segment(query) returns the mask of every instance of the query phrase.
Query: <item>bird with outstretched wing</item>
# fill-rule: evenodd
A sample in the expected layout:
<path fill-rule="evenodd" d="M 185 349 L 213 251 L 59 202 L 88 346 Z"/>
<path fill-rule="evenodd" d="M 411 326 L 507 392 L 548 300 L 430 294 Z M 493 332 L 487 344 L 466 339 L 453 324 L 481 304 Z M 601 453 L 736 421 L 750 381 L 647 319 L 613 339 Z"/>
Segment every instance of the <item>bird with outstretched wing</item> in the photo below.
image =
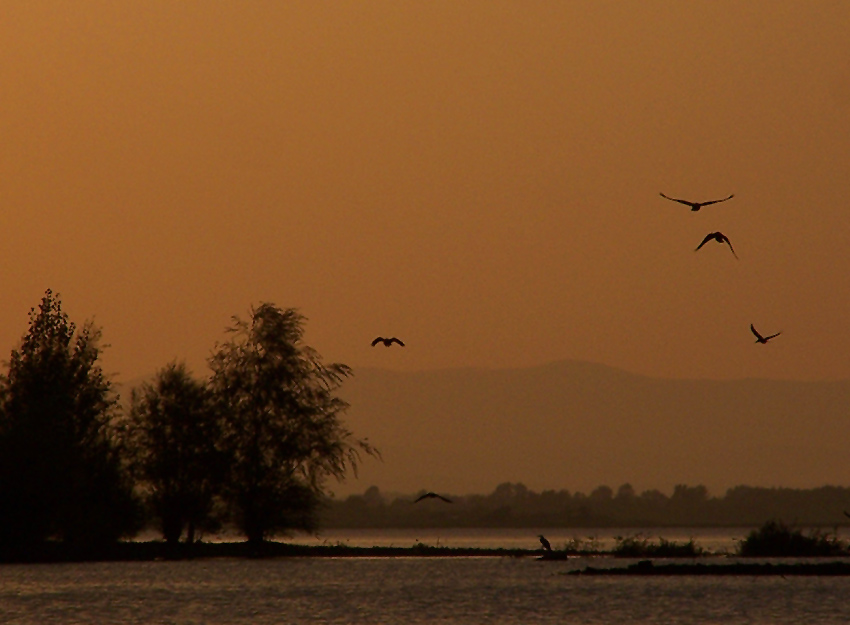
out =
<path fill-rule="evenodd" d="M 382 342 L 385 347 L 390 347 L 394 343 L 396 343 L 402 347 L 406 346 L 401 340 L 395 337 L 384 338 L 379 336 L 374 339 L 371 343 L 372 348 L 373 347 Z"/>
<path fill-rule="evenodd" d="M 714 240 L 720 243 L 726 243 L 729 247 L 736 259 L 738 259 L 737 255 L 734 250 L 730 241 L 723 233 L 719 232 L 712 232 L 707 235 L 697 247 L 695 250 L 696 251 L 700 250 L 708 241 Z"/>
<path fill-rule="evenodd" d="M 662 193 L 659 194 L 666 199 L 686 205 L 690 207 L 692 211 L 699 211 L 703 207 L 713 204 L 724 202 L 734 197 L 734 194 L 730 194 L 728 197 L 721 199 L 702 202 L 694 202 L 686 200 L 669 197 Z"/>
<path fill-rule="evenodd" d="M 756 343 L 766 344 L 770 340 L 780 335 L 781 331 L 776 333 L 768 336 L 764 336 L 759 333 L 751 323 L 750 328 L 752 332 L 756 337 Z"/>
<path fill-rule="evenodd" d="M 453 501 L 445 497 L 433 492 L 427 492 L 418 497 L 413 503 L 418 503 L 426 499 L 438 499 L 444 502 L 449 503 L 453 503 Z"/>

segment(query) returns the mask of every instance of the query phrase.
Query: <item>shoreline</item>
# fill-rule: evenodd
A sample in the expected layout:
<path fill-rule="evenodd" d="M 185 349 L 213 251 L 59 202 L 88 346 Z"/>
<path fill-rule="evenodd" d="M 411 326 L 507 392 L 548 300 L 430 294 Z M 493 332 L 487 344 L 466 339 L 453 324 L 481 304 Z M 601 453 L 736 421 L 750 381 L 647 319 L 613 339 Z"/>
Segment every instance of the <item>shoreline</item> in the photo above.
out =
<path fill-rule="evenodd" d="M 261 559 L 303 557 L 332 558 L 382 557 L 540 557 L 544 555 L 541 549 L 495 548 L 466 548 L 434 546 L 419 544 L 409 547 L 390 547 L 386 546 L 356 547 L 341 544 L 335 545 L 303 545 L 292 543 L 268 541 L 260 545 L 252 545 L 246 542 L 223 542 L 168 545 L 161 541 L 150 541 L 142 542 L 128 541 L 105 547 L 83 551 L 58 543 L 49 543 L 27 550 L 6 550 L 0 553 L 0 564 L 57 563 L 122 561 L 175 561 L 200 559 L 233 558 Z"/>
<path fill-rule="evenodd" d="M 463 548 L 425 545 L 421 543 L 408 547 L 353 547 L 346 545 L 305 545 L 270 541 L 258 546 L 243 542 L 204 543 L 169 545 L 161 541 L 134 542 L 130 541 L 82 553 L 60 543 L 49 543 L 32 550 L 0 553 L 0 564 L 61 564 L 107 562 L 174 562 L 225 558 L 248 559 L 311 558 L 532 558 L 542 562 L 562 562 L 582 558 L 604 558 L 611 566 L 590 566 L 561 573 L 567 575 L 590 576 L 705 576 L 729 575 L 750 576 L 850 576 L 850 560 L 831 557 L 807 558 L 805 562 L 793 561 L 793 557 L 775 559 L 780 562 L 720 562 L 727 554 L 704 554 L 699 556 L 674 558 L 648 557 L 624 566 L 613 565 L 615 561 L 636 559 L 616 555 L 608 551 L 569 551 L 559 550 L 548 552 L 538 549 L 504 548 Z"/>

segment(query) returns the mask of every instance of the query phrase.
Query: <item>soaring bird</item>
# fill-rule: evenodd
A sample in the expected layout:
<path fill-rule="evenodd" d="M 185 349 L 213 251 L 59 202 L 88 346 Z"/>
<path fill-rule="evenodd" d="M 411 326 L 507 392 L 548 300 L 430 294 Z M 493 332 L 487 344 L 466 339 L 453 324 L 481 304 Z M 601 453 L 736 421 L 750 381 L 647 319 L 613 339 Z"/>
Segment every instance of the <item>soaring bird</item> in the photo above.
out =
<path fill-rule="evenodd" d="M 734 250 L 728 238 L 723 233 L 719 232 L 712 232 L 705 236 L 703 240 L 695 250 L 696 252 L 703 247 L 708 241 L 713 240 L 717 241 L 719 243 L 726 243 L 729 247 L 736 259 L 738 259 L 737 255 Z"/>
<path fill-rule="evenodd" d="M 758 332 L 755 328 L 752 323 L 750 326 L 752 332 L 756 337 L 756 343 L 766 344 L 770 340 L 780 335 L 781 331 L 776 333 L 765 337 Z"/>
<path fill-rule="evenodd" d="M 373 347 L 382 342 L 385 347 L 390 347 L 394 343 L 396 343 L 403 347 L 406 345 L 402 341 L 395 337 L 386 338 L 378 336 L 371 343 L 372 348 Z"/>
<path fill-rule="evenodd" d="M 728 196 L 728 197 L 718 200 L 714 200 L 703 202 L 693 202 L 685 200 L 673 198 L 660 193 L 661 196 L 669 200 L 683 204 L 689 206 L 691 209 L 691 211 L 699 211 L 702 207 L 717 203 L 726 201 L 734 197 L 734 194 Z"/>
<path fill-rule="evenodd" d="M 542 546 L 546 551 L 552 551 L 551 545 L 549 541 L 542 535 L 539 535 L 539 539 Z"/>
<path fill-rule="evenodd" d="M 453 503 L 453 501 L 436 493 L 432 492 L 427 492 L 420 496 L 413 502 L 414 504 L 426 499 L 438 499 L 443 501 L 447 503 Z"/>

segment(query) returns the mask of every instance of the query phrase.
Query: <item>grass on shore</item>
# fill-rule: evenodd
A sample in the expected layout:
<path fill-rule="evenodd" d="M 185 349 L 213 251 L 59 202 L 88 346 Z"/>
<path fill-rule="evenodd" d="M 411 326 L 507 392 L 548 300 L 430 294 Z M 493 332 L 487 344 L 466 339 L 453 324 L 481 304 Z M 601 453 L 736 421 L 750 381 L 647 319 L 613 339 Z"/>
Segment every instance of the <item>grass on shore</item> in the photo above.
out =
<path fill-rule="evenodd" d="M 708 555 L 707 551 L 692 539 L 685 543 L 679 543 L 659 537 L 658 542 L 651 542 L 649 538 L 641 534 L 629 537 L 615 536 L 616 543 L 612 552 L 613 556 L 629 558 L 692 558 Z"/>

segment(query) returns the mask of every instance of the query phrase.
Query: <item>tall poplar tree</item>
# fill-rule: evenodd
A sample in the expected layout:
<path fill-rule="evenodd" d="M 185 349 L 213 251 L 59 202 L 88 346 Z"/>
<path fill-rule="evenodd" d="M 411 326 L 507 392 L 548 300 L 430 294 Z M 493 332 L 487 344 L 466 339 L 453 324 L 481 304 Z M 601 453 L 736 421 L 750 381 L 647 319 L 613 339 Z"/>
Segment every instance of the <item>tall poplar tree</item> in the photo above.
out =
<path fill-rule="evenodd" d="M 7 374 L 0 376 L 0 545 L 7 549 L 25 549 L 48 540 L 58 540 L 83 551 L 111 543 L 135 530 L 136 510 L 130 483 L 125 476 L 111 430 L 118 399 L 99 365 L 101 331 L 89 321 L 79 331 L 62 310 L 59 297 L 47 289 L 38 309 L 30 310 L 29 330 L 18 348 L 12 351 Z"/>

